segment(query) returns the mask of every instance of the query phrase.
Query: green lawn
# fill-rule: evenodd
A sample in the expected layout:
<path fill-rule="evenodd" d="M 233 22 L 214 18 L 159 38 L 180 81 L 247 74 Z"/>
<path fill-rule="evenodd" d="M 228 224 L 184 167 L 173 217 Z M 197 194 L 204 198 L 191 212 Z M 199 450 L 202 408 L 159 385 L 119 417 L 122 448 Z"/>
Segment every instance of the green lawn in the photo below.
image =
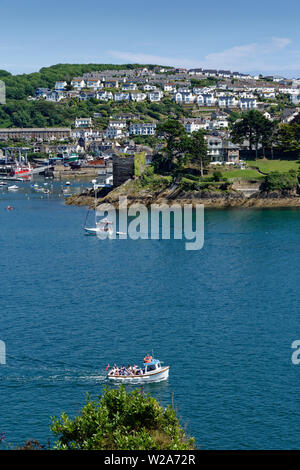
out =
<path fill-rule="evenodd" d="M 243 169 L 230 169 L 232 170 L 222 171 L 223 176 L 227 178 L 232 178 L 251 179 L 262 179 L 265 177 L 259 173 L 254 169 L 247 169 L 241 170 Z"/>
<path fill-rule="evenodd" d="M 248 166 L 255 166 L 259 168 L 259 170 L 263 172 L 263 173 L 267 173 L 275 171 L 283 173 L 283 172 L 287 172 L 292 169 L 298 171 L 299 169 L 299 161 L 297 160 L 276 160 L 258 159 L 260 160 L 252 161 L 248 161 L 246 162 Z"/>

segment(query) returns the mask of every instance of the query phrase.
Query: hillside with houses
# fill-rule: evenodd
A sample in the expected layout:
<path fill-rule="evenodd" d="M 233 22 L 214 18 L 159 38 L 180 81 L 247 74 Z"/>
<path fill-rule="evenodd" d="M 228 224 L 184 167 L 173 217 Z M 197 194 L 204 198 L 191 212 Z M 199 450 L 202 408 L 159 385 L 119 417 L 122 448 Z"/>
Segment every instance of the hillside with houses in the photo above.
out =
<path fill-rule="evenodd" d="M 41 69 L 38 73 L 16 76 L 0 70 L 0 77 L 6 86 L 6 102 L 0 108 L 0 150 L 12 146 L 23 146 L 31 158 L 65 158 L 76 153 L 82 161 L 111 162 L 118 157 L 127 158 L 143 153 L 146 165 L 152 165 L 163 152 L 166 142 L 160 131 L 162 125 L 170 119 L 177 122 L 186 135 L 203 137 L 206 148 L 205 173 L 222 164 L 225 170 L 239 171 L 247 168 L 247 161 L 254 160 L 262 157 L 271 159 L 298 158 L 299 136 L 300 79 L 288 79 L 281 77 L 243 74 L 226 70 L 188 69 L 136 64 L 120 65 L 61 65 Z M 239 125 L 252 115 L 258 123 L 253 123 L 255 138 Z M 182 154 L 188 161 L 190 153 L 185 149 Z M 255 127 L 263 126 L 264 130 L 259 131 Z"/>

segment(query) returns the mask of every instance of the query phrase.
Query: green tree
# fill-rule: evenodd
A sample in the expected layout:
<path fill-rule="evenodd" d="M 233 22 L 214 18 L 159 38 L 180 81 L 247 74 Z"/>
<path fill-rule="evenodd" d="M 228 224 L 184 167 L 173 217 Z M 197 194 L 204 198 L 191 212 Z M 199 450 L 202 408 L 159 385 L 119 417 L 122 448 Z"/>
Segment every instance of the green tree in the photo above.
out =
<path fill-rule="evenodd" d="M 174 409 L 169 406 L 165 409 L 149 394 L 145 395 L 141 391 L 136 390 L 128 394 L 123 384 L 117 389 L 105 389 L 104 393 L 94 402 L 88 397 L 85 405 L 78 416 L 72 420 L 64 412 L 58 420 L 53 418 L 51 428 L 53 433 L 59 437 L 55 448 L 63 450 L 73 449 L 88 450 L 186 450 L 194 448 L 194 438 L 188 438 L 180 426 Z"/>
<path fill-rule="evenodd" d="M 248 140 L 250 150 L 255 149 L 257 154 L 259 144 L 262 144 L 264 146 L 269 146 L 271 142 L 271 138 L 273 134 L 274 126 L 273 122 L 266 118 L 260 111 L 256 110 L 251 110 L 247 112 L 242 114 L 240 119 L 236 120 L 232 126 L 231 133 L 231 138 L 232 142 L 238 144 L 242 144 L 244 140 Z"/>
<path fill-rule="evenodd" d="M 201 176 L 203 176 L 203 171 L 205 167 L 209 164 L 210 159 L 208 155 L 208 151 L 207 144 L 205 140 L 203 130 L 199 130 L 194 132 L 189 136 L 186 137 L 184 144 L 187 154 L 191 161 L 199 166 L 200 170 Z"/>
<path fill-rule="evenodd" d="M 294 122 L 288 124 L 282 124 L 279 128 L 276 134 L 276 145 L 282 150 L 286 152 L 289 151 L 300 151 L 300 123 Z"/>
<path fill-rule="evenodd" d="M 185 128 L 182 123 L 175 119 L 169 119 L 164 122 L 158 125 L 156 131 L 156 136 L 164 138 L 166 145 L 162 150 L 163 157 L 162 158 L 162 164 L 166 170 L 171 170 L 174 166 L 175 162 L 179 163 L 180 160 L 186 147 L 186 143 L 185 140 L 186 136 L 186 132 Z"/>

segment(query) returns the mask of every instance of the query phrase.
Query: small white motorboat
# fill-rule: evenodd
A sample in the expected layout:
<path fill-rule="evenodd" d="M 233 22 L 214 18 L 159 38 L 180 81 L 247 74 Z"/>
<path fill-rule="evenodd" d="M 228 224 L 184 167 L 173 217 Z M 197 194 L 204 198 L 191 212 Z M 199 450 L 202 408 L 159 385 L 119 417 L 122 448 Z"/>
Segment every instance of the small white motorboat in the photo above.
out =
<path fill-rule="evenodd" d="M 10 191 L 16 191 L 20 188 L 16 185 L 11 185 L 13 186 L 9 186 L 6 188 Z"/>
<path fill-rule="evenodd" d="M 162 366 L 162 362 L 157 359 L 155 359 L 150 356 L 145 356 L 143 368 L 139 369 L 132 368 L 129 370 L 124 367 L 122 367 L 119 369 L 114 366 L 113 368 L 109 370 L 107 376 L 108 380 L 117 382 L 128 383 L 150 383 L 163 381 L 168 379 L 170 366 Z"/>

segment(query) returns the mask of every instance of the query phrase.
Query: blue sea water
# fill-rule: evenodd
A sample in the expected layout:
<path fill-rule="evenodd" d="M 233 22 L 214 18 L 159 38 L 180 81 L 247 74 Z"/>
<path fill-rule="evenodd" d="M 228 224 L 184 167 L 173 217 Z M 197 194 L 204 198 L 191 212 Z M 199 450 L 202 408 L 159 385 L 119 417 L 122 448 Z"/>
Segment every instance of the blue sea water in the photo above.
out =
<path fill-rule="evenodd" d="M 64 411 L 73 416 L 83 407 L 87 391 L 93 398 L 102 392 L 105 385 L 103 370 L 108 363 L 140 363 L 145 353 L 150 352 L 171 366 L 169 381 L 146 385 L 145 389 L 167 406 L 173 400 L 182 425 L 196 440 L 197 446 L 206 449 L 294 449 L 300 447 L 300 366 L 291 364 L 292 342 L 300 338 L 300 289 L 300 214 L 298 210 L 263 210 L 259 209 L 205 210 L 205 242 L 202 251 L 186 251 L 181 240 L 104 240 L 84 235 L 82 228 L 86 214 L 86 208 L 66 206 L 58 194 L 42 198 L 25 184 L 21 191 L 11 194 L 5 189 L 0 192 L 0 339 L 6 342 L 7 364 L 0 366 L 0 433 L 4 434 L 3 447 L 22 443 L 27 439 L 34 438 L 45 444 L 55 441 L 49 429 L 51 415 L 57 417 Z M 14 211 L 7 211 L 7 204 L 14 205 Z"/>

